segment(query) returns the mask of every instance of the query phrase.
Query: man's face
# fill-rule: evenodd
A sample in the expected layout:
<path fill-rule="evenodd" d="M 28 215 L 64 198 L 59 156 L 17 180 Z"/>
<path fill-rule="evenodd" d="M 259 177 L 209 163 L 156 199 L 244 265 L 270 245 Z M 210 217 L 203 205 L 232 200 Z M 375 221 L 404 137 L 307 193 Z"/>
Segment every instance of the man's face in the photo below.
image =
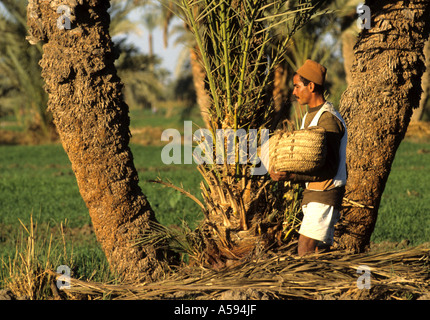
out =
<path fill-rule="evenodd" d="M 293 78 L 293 84 L 294 86 L 293 95 L 296 99 L 300 105 L 304 105 L 308 104 L 309 101 L 311 96 L 311 92 L 309 88 L 309 85 L 307 86 L 306 87 L 300 79 L 300 77 L 297 73 Z"/>

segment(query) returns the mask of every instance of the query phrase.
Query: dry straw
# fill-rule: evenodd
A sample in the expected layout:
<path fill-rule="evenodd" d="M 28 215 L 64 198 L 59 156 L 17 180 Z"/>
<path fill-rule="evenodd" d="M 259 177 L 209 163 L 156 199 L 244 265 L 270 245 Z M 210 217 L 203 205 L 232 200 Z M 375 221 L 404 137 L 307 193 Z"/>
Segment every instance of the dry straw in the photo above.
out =
<path fill-rule="evenodd" d="M 53 289 L 52 277 L 49 272 L 54 266 L 60 265 L 62 261 L 66 261 L 67 264 L 72 265 L 72 253 L 67 252 L 63 223 L 60 224 L 60 231 L 62 239 L 62 248 L 54 245 L 53 237 L 48 224 L 45 230 L 40 231 L 37 223 L 33 219 L 33 215 L 31 215 L 29 224 L 27 225 L 19 219 L 22 229 L 17 240 L 15 255 L 9 256 L 7 260 L 1 258 L 0 263 L 1 271 L 4 276 L 4 284 L 6 288 L 10 289 L 13 295 L 23 299 L 38 300 L 46 298 Z"/>
<path fill-rule="evenodd" d="M 296 243 L 291 243 L 280 252 L 265 254 L 264 256 L 251 258 L 236 267 L 217 272 L 199 267 L 183 267 L 163 280 L 147 284 L 105 284 L 72 279 L 70 288 L 67 292 L 69 298 L 102 298 L 108 295 L 113 299 L 168 299 L 181 298 L 204 299 L 364 299 L 412 299 L 425 296 L 430 293 L 429 265 L 430 249 L 422 246 L 393 251 L 362 254 L 351 254 L 339 251 L 315 254 L 302 258 L 297 257 L 294 253 Z M 360 289 L 357 284 L 358 275 L 357 270 L 363 264 L 371 268 L 371 289 Z"/>

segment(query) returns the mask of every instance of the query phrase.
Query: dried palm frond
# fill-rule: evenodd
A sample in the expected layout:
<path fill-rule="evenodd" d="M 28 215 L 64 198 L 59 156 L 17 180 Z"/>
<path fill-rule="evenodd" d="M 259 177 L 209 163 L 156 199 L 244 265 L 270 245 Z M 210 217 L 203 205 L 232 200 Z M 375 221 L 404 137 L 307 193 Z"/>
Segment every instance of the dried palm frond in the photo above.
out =
<path fill-rule="evenodd" d="M 151 228 L 148 230 L 135 240 L 134 245 L 139 246 L 151 245 L 161 249 L 168 249 L 180 254 L 191 259 L 192 262 L 201 263 L 203 253 L 202 244 L 202 240 L 198 232 L 190 229 L 187 223 L 183 220 L 181 228 L 177 226 L 173 227 L 167 227 L 155 222 L 150 222 Z"/>
<path fill-rule="evenodd" d="M 72 279 L 70 288 L 67 292 L 70 297 L 79 294 L 89 295 L 92 299 L 110 294 L 113 299 L 165 299 L 191 297 L 198 299 L 219 299 L 237 297 L 248 299 L 254 297 L 268 299 L 410 299 L 422 297 L 430 292 L 430 248 L 423 246 L 414 247 L 400 250 L 362 254 L 351 254 L 347 252 L 331 252 L 315 254 L 300 258 L 294 254 L 296 244 L 292 243 L 281 251 L 271 253 L 242 263 L 233 268 L 228 268 L 218 272 L 206 269 L 189 267 L 180 269 L 177 273 L 173 273 L 164 280 L 148 284 L 105 284 Z M 370 271 L 370 289 L 360 289 L 358 283 L 360 274 L 356 272 L 365 265 Z M 239 292 L 243 295 L 235 294 Z"/>

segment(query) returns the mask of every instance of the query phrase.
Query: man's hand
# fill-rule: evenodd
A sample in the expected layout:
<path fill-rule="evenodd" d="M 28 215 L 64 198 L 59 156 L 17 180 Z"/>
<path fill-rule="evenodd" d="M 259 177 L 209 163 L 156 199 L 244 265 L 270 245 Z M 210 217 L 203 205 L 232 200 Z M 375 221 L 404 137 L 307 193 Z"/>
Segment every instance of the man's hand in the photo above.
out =
<path fill-rule="evenodd" d="M 277 172 L 272 169 L 271 168 L 270 173 L 271 179 L 275 181 L 281 181 L 292 180 L 294 175 L 287 172 Z"/>

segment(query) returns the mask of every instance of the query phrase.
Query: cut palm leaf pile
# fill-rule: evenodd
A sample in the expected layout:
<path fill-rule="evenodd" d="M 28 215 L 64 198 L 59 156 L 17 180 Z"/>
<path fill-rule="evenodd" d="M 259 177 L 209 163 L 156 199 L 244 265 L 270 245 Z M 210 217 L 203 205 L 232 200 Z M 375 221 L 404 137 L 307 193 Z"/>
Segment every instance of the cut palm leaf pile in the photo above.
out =
<path fill-rule="evenodd" d="M 415 299 L 428 296 L 430 292 L 430 267 L 429 263 L 430 249 L 424 245 L 401 250 L 360 254 L 354 254 L 338 251 L 315 254 L 300 258 L 295 255 L 295 243 L 291 243 L 281 251 L 268 253 L 258 258 L 253 258 L 236 267 L 217 272 L 209 269 L 185 267 L 167 276 L 164 280 L 147 284 L 107 284 L 71 279 L 71 288 L 65 292 L 69 297 L 81 299 L 85 296 L 92 299 L 102 298 L 109 294 L 112 299 L 174 299 L 178 298 L 207 299 L 336 299 L 378 299 L 382 300 L 405 299 Z M 367 265 L 370 269 L 370 289 L 359 289 L 358 282 L 360 275 L 356 270 Z"/>

